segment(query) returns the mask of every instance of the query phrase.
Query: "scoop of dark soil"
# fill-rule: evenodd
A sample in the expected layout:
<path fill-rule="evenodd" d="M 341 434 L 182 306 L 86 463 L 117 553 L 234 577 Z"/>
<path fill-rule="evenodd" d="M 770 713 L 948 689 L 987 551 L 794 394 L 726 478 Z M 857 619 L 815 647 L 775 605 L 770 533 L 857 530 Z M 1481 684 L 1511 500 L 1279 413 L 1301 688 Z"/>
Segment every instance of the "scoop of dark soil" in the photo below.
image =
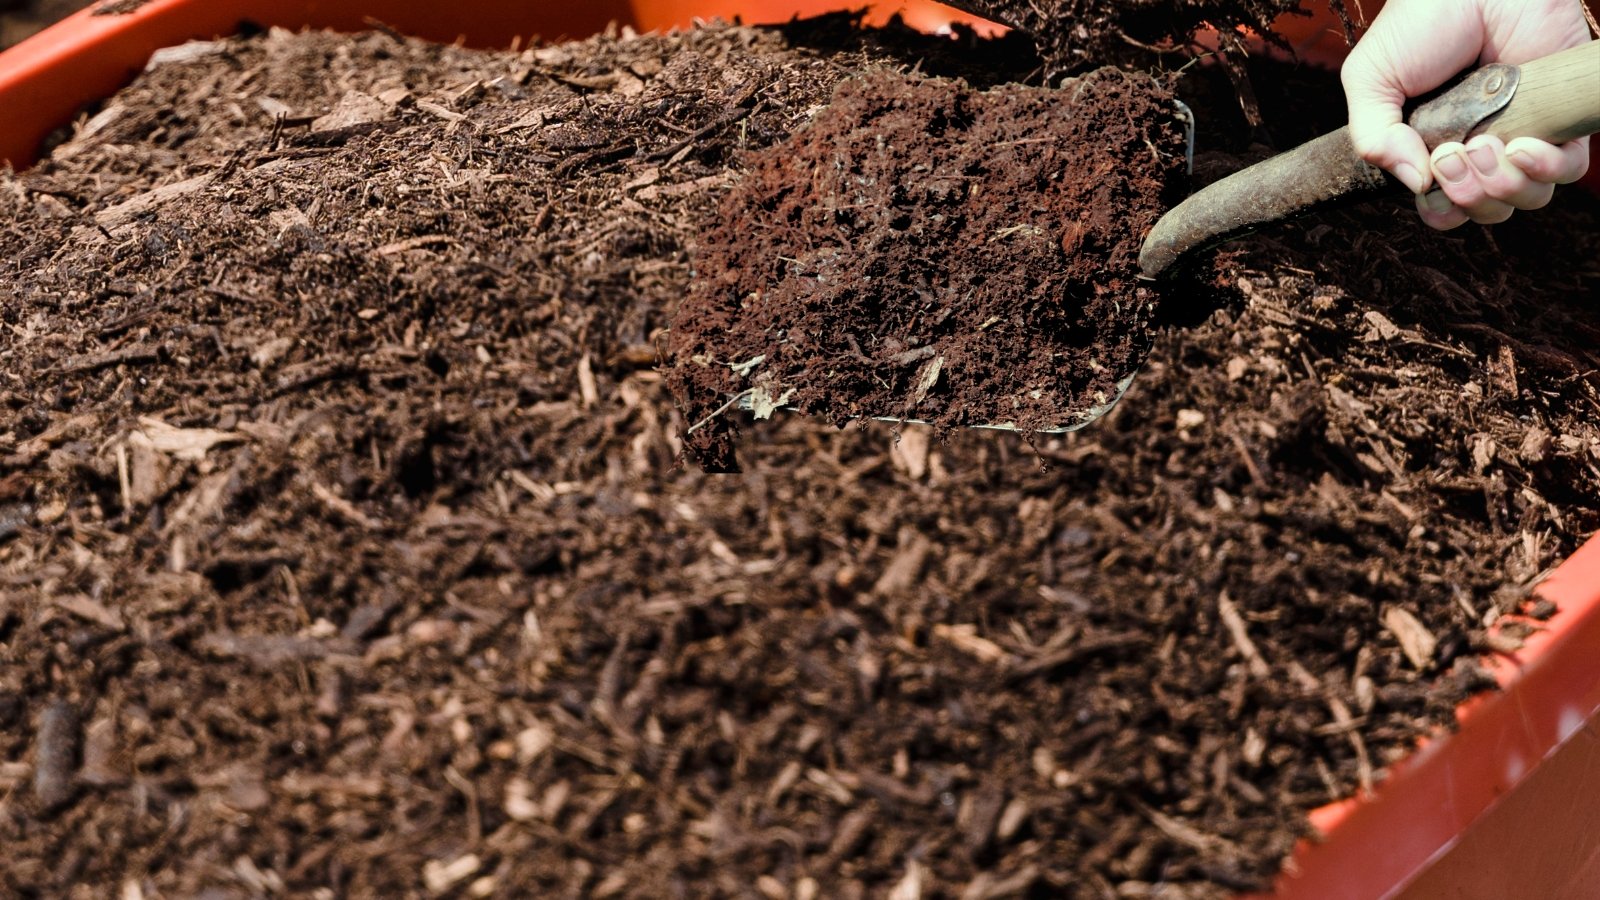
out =
<path fill-rule="evenodd" d="M 672 386 L 688 418 L 688 445 L 710 469 L 731 467 L 729 397 L 748 396 L 759 417 L 786 403 L 837 423 L 868 416 L 927 420 L 940 427 L 1012 423 L 1029 430 L 1075 424 L 1086 410 L 1106 403 L 1147 352 L 1152 295 L 1135 284 L 1138 241 L 1170 199 L 1184 168 L 1184 138 L 1170 94 L 1148 77 L 1105 68 L 1053 90 L 1010 86 L 982 93 L 954 81 L 880 72 L 843 83 L 829 106 L 791 140 L 756 155 L 742 184 L 728 195 L 697 253 L 697 283 L 672 325 Z"/>

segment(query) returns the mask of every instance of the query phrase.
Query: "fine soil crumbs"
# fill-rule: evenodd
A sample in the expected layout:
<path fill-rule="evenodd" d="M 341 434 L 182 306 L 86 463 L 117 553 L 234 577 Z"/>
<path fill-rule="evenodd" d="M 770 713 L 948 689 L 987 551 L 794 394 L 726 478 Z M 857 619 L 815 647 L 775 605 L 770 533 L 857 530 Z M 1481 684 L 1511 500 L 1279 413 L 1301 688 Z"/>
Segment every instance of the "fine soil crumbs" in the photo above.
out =
<path fill-rule="evenodd" d="M 790 140 L 746 159 L 748 171 L 724 201 L 695 258 L 696 281 L 671 326 L 672 387 L 691 423 L 686 438 L 699 462 L 719 471 L 733 466 L 731 396 L 749 397 L 760 418 L 784 403 L 842 424 L 855 416 L 928 420 L 941 436 L 956 425 L 1014 424 L 1028 431 L 1073 425 L 1117 396 L 1119 381 L 1133 373 L 1146 355 L 1154 291 L 1135 286 L 1141 237 L 1180 194 L 1185 166 L 1185 134 L 1172 96 L 1151 77 L 1105 68 L 1051 90 L 1014 86 L 980 92 L 953 81 L 884 72 L 843 83 L 826 108 Z"/>
<path fill-rule="evenodd" d="M 1017 435 L 848 426 L 788 413 L 744 432 L 744 474 L 712 477 L 680 463 L 684 427 L 655 367 L 668 320 L 692 283 L 689 252 L 755 153 L 791 137 L 842 83 L 886 68 L 995 84 L 1037 68 L 995 64 L 991 46 L 855 31 L 839 18 L 778 31 L 724 28 L 487 54 L 392 39 L 270 33 L 148 71 L 30 173 L 0 175 L 0 845 L 0 895 L 177 896 L 922 897 L 1220 897 L 1270 878 L 1317 805 L 1352 794 L 1451 715 L 1491 618 L 1522 603 L 1526 584 L 1600 525 L 1595 203 L 1575 195 L 1502 227 L 1434 234 L 1388 207 L 1338 213 L 1250 239 L 1215 272 L 1237 294 L 1220 311 L 1168 303 L 1147 371 L 1111 417 L 1088 431 L 1026 443 Z M 1243 165 L 1229 91 L 1196 66 L 1179 86 L 1202 111 L 1202 173 Z M 1282 99 L 1338 96 L 1333 75 L 1257 77 L 1273 128 L 1303 136 L 1336 124 L 1295 113 Z"/>

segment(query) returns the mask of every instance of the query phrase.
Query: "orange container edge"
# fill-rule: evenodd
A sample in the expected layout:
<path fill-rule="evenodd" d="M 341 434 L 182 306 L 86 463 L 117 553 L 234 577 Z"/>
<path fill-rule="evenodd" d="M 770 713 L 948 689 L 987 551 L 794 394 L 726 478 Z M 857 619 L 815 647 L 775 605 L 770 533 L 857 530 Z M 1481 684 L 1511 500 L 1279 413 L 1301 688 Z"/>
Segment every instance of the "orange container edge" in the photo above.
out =
<path fill-rule="evenodd" d="M 1474 831 L 1516 833 L 1525 826 L 1586 830 L 1595 837 L 1575 848 L 1539 830 L 1533 837 L 1562 851 L 1555 861 L 1585 858 L 1590 867 L 1576 873 L 1551 865 L 1535 845 L 1526 848 L 1524 865 L 1499 865 L 1504 877 L 1567 879 L 1545 882 L 1550 897 L 1580 897 L 1575 877 L 1600 876 L 1600 821 L 1582 818 L 1561 780 L 1543 787 L 1551 804 L 1530 796 L 1537 771 L 1600 758 L 1600 641 L 1600 539 L 1597 534 L 1537 588 L 1538 595 L 1557 604 L 1559 611 L 1515 656 L 1489 659 L 1503 691 L 1463 706 L 1458 733 L 1437 737 L 1395 768 L 1373 797 L 1356 798 L 1312 812 L 1319 839 L 1301 844 L 1273 895 L 1281 900 L 1355 900 L 1406 895 L 1407 884 L 1430 885 L 1418 900 L 1454 885 L 1483 883 L 1471 864 L 1448 866 L 1453 853 L 1473 846 Z M 30 164 L 46 136 L 132 79 L 156 48 L 235 33 L 244 24 L 360 30 L 377 22 L 430 39 L 506 47 L 513 36 L 534 38 L 525 28 L 532 17 L 512 4 L 461 2 L 444 6 L 422 0 L 387 0 L 376 15 L 364 0 L 152 0 L 130 14 L 97 16 L 86 10 L 0 54 L 0 104 L 9 125 L 0 135 L 0 158 L 21 167 Z M 586 4 L 550 4 L 537 15 L 542 37 L 585 36 L 615 22 L 647 31 L 686 26 L 698 17 L 742 15 L 748 22 L 772 22 L 841 9 L 841 0 L 603 0 Z M 1336 22 L 1326 16 L 1284 18 L 1279 24 L 1303 57 L 1335 65 L 1346 48 Z M 876 6 L 870 18 L 879 22 L 898 12 L 910 25 L 931 31 L 957 21 L 995 32 L 994 26 L 927 0 Z"/>

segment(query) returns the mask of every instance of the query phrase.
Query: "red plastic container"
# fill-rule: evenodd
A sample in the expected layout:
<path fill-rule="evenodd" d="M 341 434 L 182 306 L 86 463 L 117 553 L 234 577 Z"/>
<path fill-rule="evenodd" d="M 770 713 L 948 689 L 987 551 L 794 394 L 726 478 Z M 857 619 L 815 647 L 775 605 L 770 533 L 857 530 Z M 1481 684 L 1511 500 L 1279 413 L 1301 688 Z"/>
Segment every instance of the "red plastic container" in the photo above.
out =
<path fill-rule="evenodd" d="M 1434 738 L 1396 767 L 1372 797 L 1355 798 L 1311 814 L 1321 838 L 1301 846 L 1273 896 L 1287 900 L 1369 900 L 1373 898 L 1519 900 L 1596 900 L 1600 893 L 1600 536 L 1594 537 L 1537 588 L 1560 609 L 1515 655 L 1486 660 L 1504 689 L 1463 706 L 1459 731 Z M 509 46 L 514 38 L 584 36 L 616 22 L 642 30 L 669 28 L 716 16 L 766 23 L 855 5 L 839 0 L 595 0 L 581 4 L 549 3 L 530 9 L 493 0 L 461 0 L 448 4 L 403 0 L 151 0 L 130 14 L 101 16 L 83 12 L 0 55 L 0 157 L 19 167 L 31 163 L 46 136 L 127 82 L 159 47 L 236 32 L 242 23 L 355 30 L 382 24 L 422 37 L 485 46 Z M 1336 22 L 1326 19 L 1286 19 L 1281 25 L 1303 55 L 1335 63 L 1344 48 Z M 912 25 L 929 30 L 971 18 L 925 0 L 907 0 L 875 9 L 876 21 L 900 12 Z"/>

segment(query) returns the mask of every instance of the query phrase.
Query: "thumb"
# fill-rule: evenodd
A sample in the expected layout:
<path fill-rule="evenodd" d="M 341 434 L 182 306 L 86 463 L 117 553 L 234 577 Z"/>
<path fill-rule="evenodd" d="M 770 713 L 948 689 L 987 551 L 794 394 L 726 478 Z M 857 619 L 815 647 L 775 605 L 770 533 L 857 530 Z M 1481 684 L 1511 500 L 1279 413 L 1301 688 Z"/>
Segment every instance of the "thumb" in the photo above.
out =
<path fill-rule="evenodd" d="M 1431 186 L 1430 154 L 1421 136 L 1403 121 L 1402 108 L 1406 95 L 1400 86 L 1382 74 L 1358 46 L 1341 71 L 1349 110 L 1349 132 L 1356 152 L 1362 159 L 1391 173 L 1415 194 L 1425 193 Z"/>

